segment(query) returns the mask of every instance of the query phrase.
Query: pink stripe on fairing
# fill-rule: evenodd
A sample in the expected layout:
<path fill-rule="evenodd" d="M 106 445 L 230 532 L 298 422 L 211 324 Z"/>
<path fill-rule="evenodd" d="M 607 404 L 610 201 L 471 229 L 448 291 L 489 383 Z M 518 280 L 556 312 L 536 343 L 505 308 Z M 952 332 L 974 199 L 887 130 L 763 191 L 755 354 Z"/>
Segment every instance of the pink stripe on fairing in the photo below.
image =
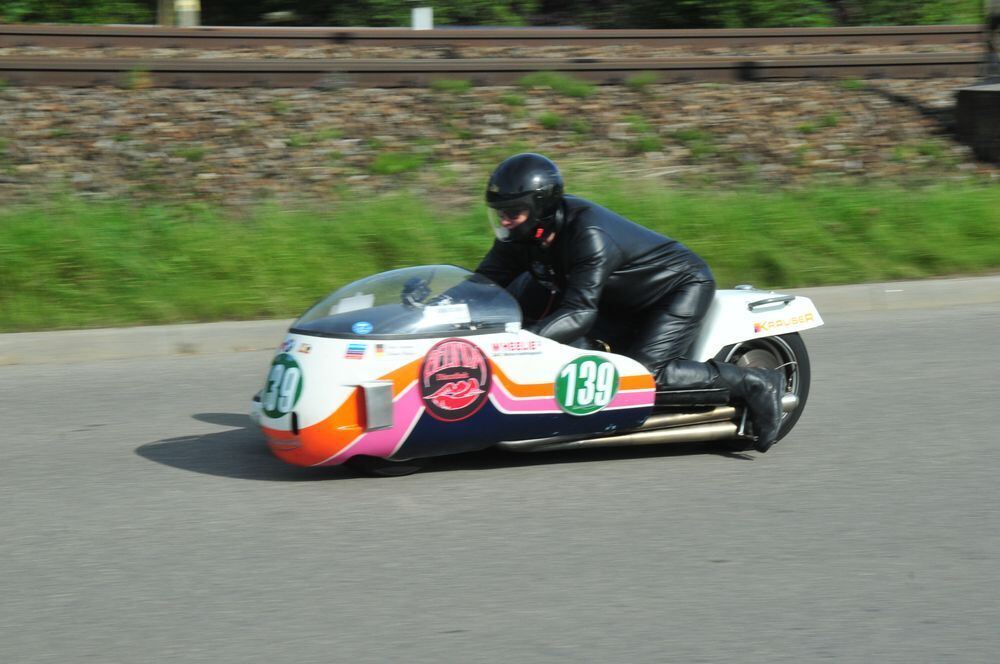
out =
<path fill-rule="evenodd" d="M 504 412 L 519 413 L 554 413 L 562 412 L 554 397 L 538 397 L 518 398 L 511 396 L 501 381 L 496 380 L 495 385 L 500 388 L 491 390 L 490 397 L 498 408 Z M 655 400 L 655 389 L 651 389 L 619 392 L 603 410 L 646 407 L 651 406 Z"/>
<path fill-rule="evenodd" d="M 493 388 L 490 392 L 490 398 L 499 409 L 504 412 L 527 413 L 554 412 L 561 412 L 554 397 L 528 397 L 516 398 L 511 395 L 501 381 L 495 379 Z"/>
<path fill-rule="evenodd" d="M 396 452 L 412 431 L 425 409 L 416 381 L 409 385 L 394 403 L 394 417 L 399 424 L 406 423 L 405 429 L 395 425 L 389 429 L 364 433 L 340 452 L 314 465 L 318 466 L 339 464 L 351 456 L 361 454 L 386 458 Z M 504 411 L 522 414 L 562 412 L 554 397 L 540 397 L 518 398 L 511 396 L 501 381 L 495 378 L 494 387 L 490 391 L 490 398 L 498 408 Z M 603 410 L 648 407 L 655 402 L 655 389 L 619 392 Z"/>
<path fill-rule="evenodd" d="M 415 381 L 394 402 L 394 418 L 397 424 L 389 429 L 364 433 L 348 446 L 333 456 L 314 465 L 318 466 L 339 464 L 351 456 L 361 454 L 385 458 L 390 456 L 397 450 L 410 434 L 425 408 Z M 398 425 L 406 423 L 405 429 Z"/>
<path fill-rule="evenodd" d="M 612 401 L 606 409 L 647 407 L 654 405 L 656 392 L 655 388 L 648 389 L 620 392 L 612 399 Z"/>

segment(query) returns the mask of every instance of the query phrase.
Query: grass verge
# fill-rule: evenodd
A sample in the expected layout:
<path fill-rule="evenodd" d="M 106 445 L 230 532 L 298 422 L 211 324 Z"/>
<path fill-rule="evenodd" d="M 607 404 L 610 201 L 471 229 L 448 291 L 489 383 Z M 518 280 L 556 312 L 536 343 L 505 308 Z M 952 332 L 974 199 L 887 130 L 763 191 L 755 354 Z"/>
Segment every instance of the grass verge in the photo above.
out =
<path fill-rule="evenodd" d="M 264 206 L 246 214 L 205 206 L 132 205 L 64 199 L 0 210 L 0 332 L 293 316 L 336 286 L 368 274 L 407 265 L 442 262 L 474 267 L 492 241 L 481 205 L 443 214 L 414 194 L 395 194 L 297 210 Z M 967 184 L 924 188 L 835 186 L 792 191 L 680 191 L 595 179 L 573 191 L 681 241 L 705 257 L 723 288 L 741 282 L 766 287 L 791 287 L 994 272 L 1000 269 L 1000 246 L 995 237 L 1000 224 L 1000 188 Z"/>

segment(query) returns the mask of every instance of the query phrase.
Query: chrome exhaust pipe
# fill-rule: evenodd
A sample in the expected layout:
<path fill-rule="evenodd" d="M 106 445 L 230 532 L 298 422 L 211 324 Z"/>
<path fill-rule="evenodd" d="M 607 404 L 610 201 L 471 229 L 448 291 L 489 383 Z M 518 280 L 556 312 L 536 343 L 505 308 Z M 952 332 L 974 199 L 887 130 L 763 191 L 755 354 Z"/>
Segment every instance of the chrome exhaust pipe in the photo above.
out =
<path fill-rule="evenodd" d="M 538 448 L 559 444 L 576 443 L 591 439 L 607 440 L 609 438 L 645 431 L 659 430 L 669 428 L 689 427 L 695 425 L 716 422 L 733 421 L 738 413 L 733 406 L 718 407 L 706 412 L 693 412 L 660 414 L 651 416 L 638 428 L 615 433 L 583 435 L 566 435 L 516 441 L 505 441 L 498 444 L 500 448 L 515 451 L 532 451 Z"/>
<path fill-rule="evenodd" d="M 542 439 L 499 443 L 499 447 L 512 451 L 527 452 L 544 452 L 583 449 L 600 447 L 646 445 L 651 444 L 705 442 L 732 438 L 736 436 L 737 424 L 727 421 L 701 424 L 690 426 L 643 430 L 623 434 L 578 440 Z"/>
<path fill-rule="evenodd" d="M 647 430 L 681 426 L 734 419 L 737 415 L 736 408 L 732 406 L 724 406 L 715 408 L 706 412 L 689 412 L 652 415 L 636 430 Z"/>
<path fill-rule="evenodd" d="M 564 436 L 516 441 L 499 442 L 498 447 L 511 451 L 527 452 L 555 451 L 603 447 L 653 444 L 706 442 L 739 437 L 740 426 L 736 422 L 736 417 L 746 412 L 733 406 L 720 406 L 704 412 L 671 413 L 651 415 L 639 428 L 621 433 L 593 437 Z M 782 399 L 782 409 L 785 414 L 796 409 L 800 402 L 795 394 L 786 394 Z"/>
<path fill-rule="evenodd" d="M 647 430 L 690 425 L 728 420 L 733 420 L 740 414 L 736 406 L 719 406 L 705 412 L 688 412 L 651 415 L 637 430 Z M 799 406 L 799 399 L 795 394 L 787 393 L 782 398 L 782 412 L 787 413 L 794 411 Z"/>

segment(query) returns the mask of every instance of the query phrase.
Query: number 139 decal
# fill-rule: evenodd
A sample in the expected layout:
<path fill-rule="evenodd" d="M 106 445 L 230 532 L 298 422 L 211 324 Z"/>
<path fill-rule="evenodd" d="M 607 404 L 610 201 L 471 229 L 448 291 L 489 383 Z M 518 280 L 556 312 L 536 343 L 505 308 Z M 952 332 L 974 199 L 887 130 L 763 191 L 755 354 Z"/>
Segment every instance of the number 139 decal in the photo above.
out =
<path fill-rule="evenodd" d="M 565 365 L 558 374 L 555 386 L 556 400 L 563 411 L 573 415 L 587 415 L 599 411 L 609 404 L 617 392 L 619 385 L 618 371 L 612 362 L 597 356 L 582 356 Z"/>
<path fill-rule="evenodd" d="M 265 386 L 261 396 L 263 410 L 270 418 L 278 418 L 288 413 L 293 409 L 301 394 L 303 385 L 301 368 L 292 356 L 286 353 L 281 353 L 275 357 L 268 375 Z"/>

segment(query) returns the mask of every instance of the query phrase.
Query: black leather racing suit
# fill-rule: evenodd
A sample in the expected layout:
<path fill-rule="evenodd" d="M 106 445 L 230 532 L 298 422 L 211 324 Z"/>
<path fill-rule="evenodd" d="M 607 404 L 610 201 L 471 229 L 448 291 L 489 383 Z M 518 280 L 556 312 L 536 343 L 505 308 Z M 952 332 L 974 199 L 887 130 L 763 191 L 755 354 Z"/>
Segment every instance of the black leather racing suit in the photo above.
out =
<path fill-rule="evenodd" d="M 645 228 L 605 208 L 578 197 L 565 196 L 562 213 L 557 215 L 555 240 L 548 248 L 536 243 L 495 243 L 476 270 L 514 293 L 525 309 L 526 329 L 563 343 L 573 343 L 588 335 L 611 341 L 615 351 L 633 357 L 659 378 L 661 371 L 671 360 L 684 357 L 716 290 L 713 276 L 704 261 L 681 243 Z M 539 313 L 539 300 L 546 304 Z"/>

